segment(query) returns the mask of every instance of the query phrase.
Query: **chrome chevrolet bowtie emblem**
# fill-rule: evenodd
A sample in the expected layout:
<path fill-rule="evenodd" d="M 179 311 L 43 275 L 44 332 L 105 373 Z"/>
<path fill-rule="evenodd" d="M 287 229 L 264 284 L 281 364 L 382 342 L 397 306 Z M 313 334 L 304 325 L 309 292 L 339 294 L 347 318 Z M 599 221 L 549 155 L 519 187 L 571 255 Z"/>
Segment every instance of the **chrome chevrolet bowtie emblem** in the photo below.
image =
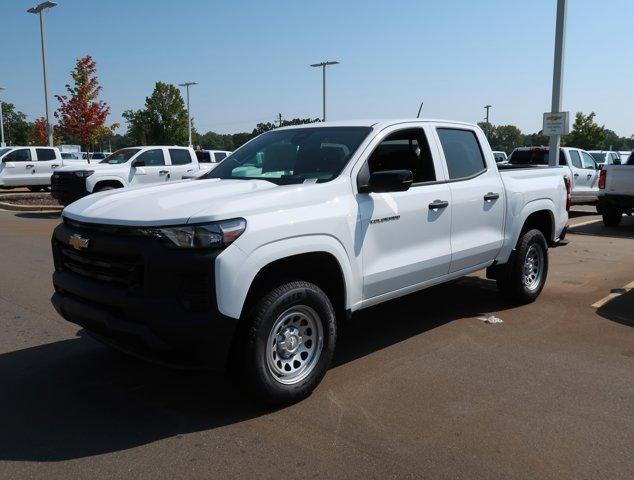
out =
<path fill-rule="evenodd" d="M 86 238 L 84 238 L 77 234 L 73 234 L 70 238 L 69 240 L 69 244 L 74 248 L 77 250 L 88 248 L 88 247 L 90 240 Z"/>

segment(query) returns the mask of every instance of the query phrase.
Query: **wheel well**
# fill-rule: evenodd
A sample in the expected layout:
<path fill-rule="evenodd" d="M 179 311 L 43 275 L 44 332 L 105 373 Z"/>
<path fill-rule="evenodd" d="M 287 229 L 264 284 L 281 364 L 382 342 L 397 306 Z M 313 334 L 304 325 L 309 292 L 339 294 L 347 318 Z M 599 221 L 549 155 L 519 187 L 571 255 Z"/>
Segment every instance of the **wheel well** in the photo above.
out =
<path fill-rule="evenodd" d="M 520 237 L 525 232 L 532 229 L 536 229 L 542 232 L 548 243 L 554 240 L 553 235 L 553 218 L 551 212 L 547 210 L 542 210 L 534 212 L 528 216 L 524 223 Z"/>
<path fill-rule="evenodd" d="M 338 319 L 345 313 L 345 282 L 342 270 L 337 260 L 332 254 L 325 252 L 312 252 L 287 257 L 270 263 L 259 271 L 252 283 L 243 306 L 242 313 L 248 312 L 259 299 L 263 291 L 267 291 L 286 280 L 303 280 L 313 283 L 322 289 L 330 299 Z"/>
<path fill-rule="evenodd" d="M 102 180 L 95 184 L 93 188 L 93 192 L 95 192 L 104 187 L 106 187 L 123 188 L 123 184 L 119 181 L 115 180 Z"/>

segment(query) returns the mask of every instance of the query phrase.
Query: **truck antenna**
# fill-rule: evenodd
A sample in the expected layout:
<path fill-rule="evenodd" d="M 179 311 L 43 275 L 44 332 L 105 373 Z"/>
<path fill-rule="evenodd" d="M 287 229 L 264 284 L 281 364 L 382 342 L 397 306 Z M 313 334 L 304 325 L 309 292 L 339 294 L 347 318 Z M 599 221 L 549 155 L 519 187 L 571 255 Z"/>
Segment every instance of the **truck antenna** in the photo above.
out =
<path fill-rule="evenodd" d="M 415 118 L 420 118 L 420 116 L 424 103 L 425 102 L 421 102 L 418 112 L 417 117 Z"/>

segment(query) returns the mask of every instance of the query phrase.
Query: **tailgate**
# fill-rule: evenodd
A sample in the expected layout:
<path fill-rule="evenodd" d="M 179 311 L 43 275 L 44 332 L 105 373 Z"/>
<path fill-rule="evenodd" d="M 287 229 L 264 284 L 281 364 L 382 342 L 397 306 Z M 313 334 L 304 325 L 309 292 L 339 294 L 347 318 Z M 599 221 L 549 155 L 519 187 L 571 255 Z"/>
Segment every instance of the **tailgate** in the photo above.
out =
<path fill-rule="evenodd" d="M 606 194 L 629 195 L 634 195 L 634 165 L 612 165 L 604 167 L 606 170 L 606 183 L 605 192 Z"/>

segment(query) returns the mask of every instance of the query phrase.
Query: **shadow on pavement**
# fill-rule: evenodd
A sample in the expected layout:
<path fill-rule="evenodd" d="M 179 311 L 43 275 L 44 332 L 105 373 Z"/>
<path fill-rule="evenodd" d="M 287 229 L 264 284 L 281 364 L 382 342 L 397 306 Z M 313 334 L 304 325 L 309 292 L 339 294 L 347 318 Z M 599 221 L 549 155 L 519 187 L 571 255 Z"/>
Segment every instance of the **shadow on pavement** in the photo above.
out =
<path fill-rule="evenodd" d="M 33 219 L 61 219 L 61 211 L 46 211 L 44 212 L 24 212 L 16 213 L 15 216 L 20 218 Z"/>
<path fill-rule="evenodd" d="M 634 289 L 626 292 L 611 300 L 598 309 L 597 312 L 600 316 L 607 319 L 630 327 L 634 327 Z"/>
<path fill-rule="evenodd" d="M 23 461 L 59 461 L 123 450 L 187 432 L 206 430 L 239 422 L 267 414 L 272 410 L 250 401 L 235 390 L 225 375 L 209 372 L 173 370 L 114 354 L 86 336 L 7 353 L 0 355 L 0 460 Z M 372 308 L 358 315 L 340 329 L 338 352 L 333 366 L 341 365 L 454 320 L 511 308 L 498 294 L 494 282 L 473 277 L 469 277 Z"/>
<path fill-rule="evenodd" d="M 569 213 L 569 218 L 575 218 L 589 216 L 596 216 L 597 214 L 596 210 L 589 211 L 575 210 L 570 210 Z"/>
<path fill-rule="evenodd" d="M 572 226 L 568 231 L 568 233 L 583 235 L 588 235 L 608 237 L 619 238 L 634 238 L 634 217 L 630 216 L 624 216 L 619 227 L 606 227 L 602 221 L 576 227 Z"/>

